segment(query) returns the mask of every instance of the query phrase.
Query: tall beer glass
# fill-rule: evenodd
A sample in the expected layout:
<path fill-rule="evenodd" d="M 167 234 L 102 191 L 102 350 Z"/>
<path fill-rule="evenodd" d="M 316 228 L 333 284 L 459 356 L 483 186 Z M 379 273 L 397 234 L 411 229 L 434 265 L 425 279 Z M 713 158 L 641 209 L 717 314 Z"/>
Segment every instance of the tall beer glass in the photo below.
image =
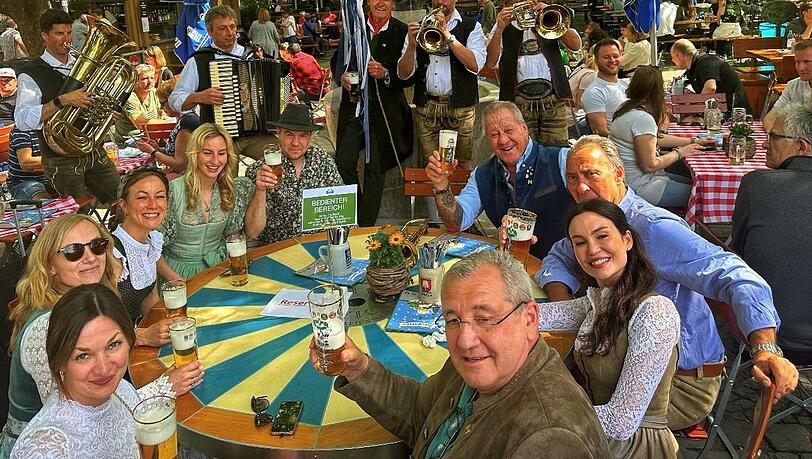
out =
<path fill-rule="evenodd" d="M 319 367 L 321 372 L 328 376 L 335 376 L 341 374 L 346 367 L 346 363 L 340 360 L 340 354 L 345 348 L 346 335 L 344 323 L 342 290 L 336 285 L 324 285 L 312 288 L 308 294 L 308 299 L 315 341 L 317 347 L 319 351 Z"/>
<path fill-rule="evenodd" d="M 175 317 L 186 316 L 187 308 L 187 299 L 185 282 L 181 280 L 177 280 L 173 281 L 168 281 L 161 286 L 166 312 L 166 318 L 171 318 Z"/>
<path fill-rule="evenodd" d="M 358 72 L 347 72 L 347 76 L 350 84 L 350 98 L 351 102 L 355 103 L 359 102 L 360 98 L 359 77 Z"/>
<path fill-rule="evenodd" d="M 175 363 L 177 368 L 184 366 L 198 359 L 196 340 L 196 320 L 193 318 L 186 318 L 168 325 Z"/>
<path fill-rule="evenodd" d="M 246 240 L 244 234 L 240 232 L 228 235 L 226 241 L 226 245 L 230 263 L 231 271 L 231 286 L 241 286 L 248 283 L 247 271 Z"/>
<path fill-rule="evenodd" d="M 143 446 L 154 446 L 152 458 L 163 459 L 172 459 L 178 456 L 177 446 L 175 402 L 172 398 L 165 396 L 155 396 L 143 400 L 133 409 L 136 431 L 136 441 Z M 146 457 L 142 451 L 141 457 Z"/>
<path fill-rule="evenodd" d="M 284 170 L 282 163 L 282 153 L 278 146 L 267 144 L 264 150 L 264 157 L 265 163 L 272 169 L 272 173 L 276 176 L 278 180 L 281 180 Z"/>
<path fill-rule="evenodd" d="M 517 208 L 509 208 L 507 215 L 506 231 L 508 240 L 508 247 L 512 255 L 518 260 L 524 264 L 528 255 L 535 224 L 537 218 L 536 214 L 528 210 Z"/>
<path fill-rule="evenodd" d="M 439 151 L 441 163 L 440 167 L 445 172 L 451 172 L 453 169 L 453 162 L 455 158 L 455 153 L 457 138 L 457 131 L 449 130 L 441 130 L 439 133 Z"/>

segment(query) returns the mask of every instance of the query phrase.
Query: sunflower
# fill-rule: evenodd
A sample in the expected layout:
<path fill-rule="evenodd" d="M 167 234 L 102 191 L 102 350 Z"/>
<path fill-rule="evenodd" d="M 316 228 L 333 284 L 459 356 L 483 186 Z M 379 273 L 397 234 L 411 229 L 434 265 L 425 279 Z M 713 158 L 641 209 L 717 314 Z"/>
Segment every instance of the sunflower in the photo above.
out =
<path fill-rule="evenodd" d="M 389 244 L 397 246 L 402 244 L 404 240 L 404 236 L 403 235 L 400 231 L 396 231 L 390 235 L 388 240 Z"/>
<path fill-rule="evenodd" d="M 367 249 L 370 251 L 376 250 L 380 248 L 381 246 L 381 242 L 374 239 L 367 242 Z"/>

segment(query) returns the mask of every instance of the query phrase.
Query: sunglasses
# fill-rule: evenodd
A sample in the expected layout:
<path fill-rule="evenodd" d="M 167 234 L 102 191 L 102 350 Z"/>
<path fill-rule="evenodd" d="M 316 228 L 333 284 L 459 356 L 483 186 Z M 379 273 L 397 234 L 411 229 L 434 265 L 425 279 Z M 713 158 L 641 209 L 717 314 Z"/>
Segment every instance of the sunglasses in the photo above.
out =
<path fill-rule="evenodd" d="M 77 243 L 69 244 L 57 250 L 57 253 L 62 253 L 69 262 L 75 262 L 81 259 L 84 255 L 86 246 L 90 246 L 90 251 L 95 255 L 99 256 L 104 254 L 109 243 L 109 239 L 103 237 L 99 237 L 92 240 L 87 243 Z"/>
<path fill-rule="evenodd" d="M 252 411 L 256 414 L 254 421 L 256 427 L 261 427 L 269 424 L 273 422 L 273 416 L 266 412 L 270 406 L 270 403 L 267 396 L 251 396 L 251 405 Z"/>

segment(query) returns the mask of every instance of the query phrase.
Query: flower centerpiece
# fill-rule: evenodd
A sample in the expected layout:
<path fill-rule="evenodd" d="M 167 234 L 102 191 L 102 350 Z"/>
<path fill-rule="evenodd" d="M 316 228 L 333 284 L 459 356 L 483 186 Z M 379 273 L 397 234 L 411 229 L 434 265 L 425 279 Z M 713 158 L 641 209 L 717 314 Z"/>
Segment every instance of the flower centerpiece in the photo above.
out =
<path fill-rule="evenodd" d="M 388 225 L 377 232 L 368 235 L 367 246 L 370 262 L 367 270 L 366 279 L 370 287 L 374 302 L 385 303 L 392 300 L 411 284 L 411 271 L 403 252 L 406 239 L 402 232 Z"/>

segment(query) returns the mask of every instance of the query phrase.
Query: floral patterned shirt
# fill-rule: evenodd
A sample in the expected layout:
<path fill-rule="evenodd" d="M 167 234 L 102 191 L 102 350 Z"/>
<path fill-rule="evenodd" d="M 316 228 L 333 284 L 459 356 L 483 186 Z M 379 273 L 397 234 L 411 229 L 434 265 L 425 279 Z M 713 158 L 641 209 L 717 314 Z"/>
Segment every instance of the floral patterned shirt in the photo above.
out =
<path fill-rule="evenodd" d="M 295 237 L 301 234 L 301 218 L 303 190 L 324 187 L 344 185 L 333 158 L 320 148 L 311 144 L 306 151 L 304 157 L 304 164 L 300 177 L 296 178 L 294 164 L 283 156 L 284 172 L 282 182 L 273 191 L 269 190 L 266 195 L 266 226 L 257 239 L 263 244 L 268 244 Z M 255 182 L 257 169 L 265 162 L 263 158 L 248 167 L 245 176 Z"/>

